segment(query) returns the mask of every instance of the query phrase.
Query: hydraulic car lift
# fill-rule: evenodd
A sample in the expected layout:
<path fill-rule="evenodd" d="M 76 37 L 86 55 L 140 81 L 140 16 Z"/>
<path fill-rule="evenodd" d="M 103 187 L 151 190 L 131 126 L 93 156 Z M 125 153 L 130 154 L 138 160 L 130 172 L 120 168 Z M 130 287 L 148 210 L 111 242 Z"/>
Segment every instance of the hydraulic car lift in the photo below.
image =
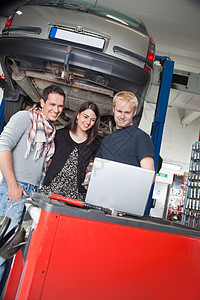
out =
<path fill-rule="evenodd" d="M 151 137 L 154 145 L 155 155 L 154 166 L 155 164 L 155 170 L 157 171 L 159 156 L 164 126 L 166 115 L 168 104 L 170 90 L 172 81 L 174 66 L 174 61 L 170 61 L 167 57 L 157 56 L 156 55 L 155 60 L 159 61 L 163 69 L 162 70 L 160 78 L 160 83 L 158 95 L 154 117 L 154 121 L 152 125 L 151 133 Z M 152 186 L 145 212 L 145 215 L 149 215 L 152 203 L 152 198 L 154 186 L 154 183 Z"/>
<path fill-rule="evenodd" d="M 0 134 L 1 132 L 2 131 L 5 124 L 4 117 L 4 113 L 5 99 L 3 98 L 0 105 Z"/>

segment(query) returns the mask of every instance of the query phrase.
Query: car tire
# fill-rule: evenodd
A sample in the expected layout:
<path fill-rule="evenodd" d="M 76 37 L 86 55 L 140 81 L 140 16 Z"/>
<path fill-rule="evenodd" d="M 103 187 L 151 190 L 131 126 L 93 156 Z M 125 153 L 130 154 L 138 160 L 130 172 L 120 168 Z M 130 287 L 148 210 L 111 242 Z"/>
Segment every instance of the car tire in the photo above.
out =
<path fill-rule="evenodd" d="M 138 127 L 140 123 L 142 117 L 144 106 L 144 104 L 143 104 L 138 114 L 137 113 L 135 117 L 133 117 L 133 124 Z"/>
<path fill-rule="evenodd" d="M 12 115 L 16 113 L 17 111 L 21 110 L 23 103 L 25 99 L 25 96 L 21 95 L 20 95 L 18 100 L 16 101 L 12 101 L 6 100 L 4 110 L 4 119 L 6 123 L 8 122 Z"/>

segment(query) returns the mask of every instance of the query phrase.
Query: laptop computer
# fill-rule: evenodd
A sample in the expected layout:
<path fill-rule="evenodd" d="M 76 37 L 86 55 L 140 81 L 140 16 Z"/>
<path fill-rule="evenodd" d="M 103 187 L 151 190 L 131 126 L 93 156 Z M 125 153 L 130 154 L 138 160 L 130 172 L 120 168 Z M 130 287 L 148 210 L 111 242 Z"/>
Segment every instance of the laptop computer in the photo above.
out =
<path fill-rule="evenodd" d="M 95 158 L 94 161 L 90 180 L 86 196 L 85 202 L 92 204 L 101 206 L 109 208 L 115 211 L 122 212 L 139 216 L 143 216 L 146 206 L 153 181 L 155 173 L 154 171 L 130 165 L 112 161 L 99 158 Z"/>

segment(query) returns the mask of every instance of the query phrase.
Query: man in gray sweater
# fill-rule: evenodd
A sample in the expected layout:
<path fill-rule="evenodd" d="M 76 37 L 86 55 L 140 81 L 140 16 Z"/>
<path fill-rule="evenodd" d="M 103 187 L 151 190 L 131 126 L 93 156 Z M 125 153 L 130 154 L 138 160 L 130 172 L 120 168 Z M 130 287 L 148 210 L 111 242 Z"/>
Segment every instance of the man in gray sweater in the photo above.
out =
<path fill-rule="evenodd" d="M 3 178 L 0 184 L 0 216 L 6 216 L 10 218 L 11 222 L 8 231 L 20 223 L 22 220 L 24 209 L 24 202 L 11 207 L 12 204 L 29 196 L 32 191 L 37 191 L 43 174 L 46 172 L 50 158 L 53 154 L 55 149 L 54 141 L 55 133 L 55 127 L 54 123 L 62 112 L 64 104 L 65 94 L 59 85 L 50 85 L 44 89 L 40 102 L 41 108 L 33 108 L 28 111 L 20 111 L 13 115 L 0 136 L 0 171 L 2 172 Z M 0 256 L 0 281 L 1 281 L 5 268 L 5 260 Z"/>

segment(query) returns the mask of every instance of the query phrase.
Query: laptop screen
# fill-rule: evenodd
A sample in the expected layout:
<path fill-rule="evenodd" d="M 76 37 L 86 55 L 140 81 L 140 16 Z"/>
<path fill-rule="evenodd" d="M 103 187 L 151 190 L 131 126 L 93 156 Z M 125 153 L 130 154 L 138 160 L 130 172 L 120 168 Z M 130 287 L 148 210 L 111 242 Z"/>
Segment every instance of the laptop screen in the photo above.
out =
<path fill-rule="evenodd" d="M 86 196 L 85 202 L 92 204 L 101 206 L 109 208 L 117 211 L 140 216 L 143 216 L 146 206 L 151 188 L 154 178 L 155 173 L 154 171 L 126 164 L 116 162 L 99 158 L 95 158 L 93 166 L 92 171 L 91 177 Z"/>

